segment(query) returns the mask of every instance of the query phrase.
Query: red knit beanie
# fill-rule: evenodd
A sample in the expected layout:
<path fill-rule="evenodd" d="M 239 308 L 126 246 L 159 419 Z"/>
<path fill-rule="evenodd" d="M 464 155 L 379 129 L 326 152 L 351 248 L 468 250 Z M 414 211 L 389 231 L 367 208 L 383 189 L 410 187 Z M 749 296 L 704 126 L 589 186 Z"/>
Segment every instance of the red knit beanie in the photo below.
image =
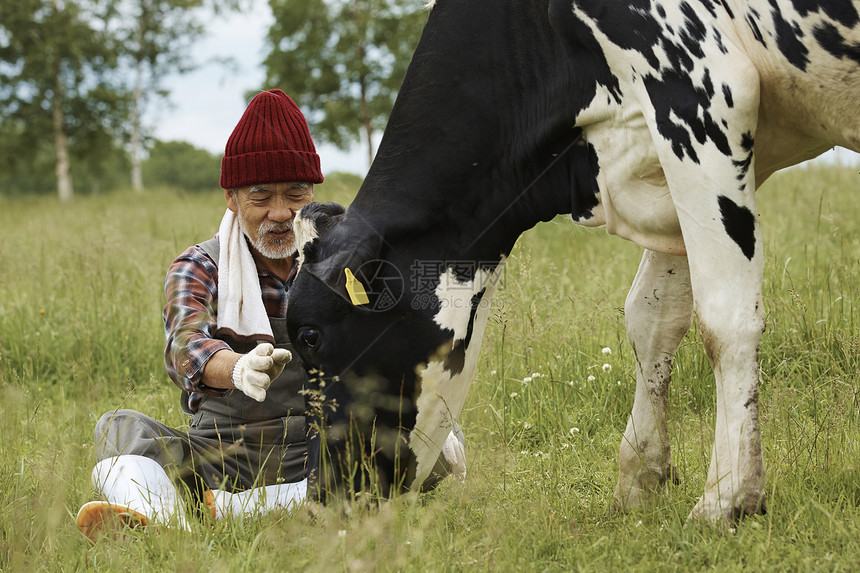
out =
<path fill-rule="evenodd" d="M 250 102 L 239 122 L 228 139 L 221 167 L 221 188 L 230 189 L 262 183 L 295 182 L 321 183 L 323 179 L 319 158 L 309 132 L 305 118 L 293 100 L 281 90 L 275 89 L 257 94 Z"/>

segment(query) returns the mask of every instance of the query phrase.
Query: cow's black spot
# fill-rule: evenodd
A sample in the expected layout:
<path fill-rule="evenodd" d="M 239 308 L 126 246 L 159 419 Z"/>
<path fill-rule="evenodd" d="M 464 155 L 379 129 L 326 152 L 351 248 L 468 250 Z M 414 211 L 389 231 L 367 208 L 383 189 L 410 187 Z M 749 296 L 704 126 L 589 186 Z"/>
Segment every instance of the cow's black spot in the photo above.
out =
<path fill-rule="evenodd" d="M 732 92 L 730 86 L 726 84 L 723 84 L 722 89 L 724 98 L 726 102 L 727 107 L 731 109 L 734 105 Z"/>
<path fill-rule="evenodd" d="M 800 16 L 805 18 L 810 12 L 823 12 L 830 18 L 840 23 L 849 28 L 852 28 L 860 22 L 860 16 L 855 5 L 850 2 L 843 2 L 831 0 L 792 0 L 792 4 Z"/>
<path fill-rule="evenodd" d="M 703 79 L 702 86 L 709 101 L 713 98 L 715 92 L 714 88 L 713 83 L 710 76 L 710 73 L 707 69 L 704 74 Z"/>
<path fill-rule="evenodd" d="M 473 331 L 475 316 L 487 288 L 483 288 L 471 297 L 470 304 L 471 304 L 469 321 L 466 335 L 464 340 L 464 344 L 467 348 L 470 343 Z"/>
<path fill-rule="evenodd" d="M 476 274 L 477 266 L 474 261 L 448 261 L 445 266 L 452 274 L 458 282 L 465 283 L 473 280 Z"/>
<path fill-rule="evenodd" d="M 686 2 L 682 2 L 680 6 L 681 12 L 684 17 L 684 26 L 680 35 L 683 43 L 690 53 L 700 59 L 704 57 L 704 53 L 702 47 L 707 34 L 707 28 L 692 6 Z"/>
<path fill-rule="evenodd" d="M 743 134 L 741 144 L 745 151 L 752 151 L 754 144 L 754 139 L 751 133 L 748 131 Z"/>
<path fill-rule="evenodd" d="M 722 195 L 718 197 L 718 202 L 724 227 L 729 237 L 733 239 L 748 259 L 752 261 L 755 251 L 755 218 L 751 211 L 746 207 L 737 205 L 736 203 L 727 197 Z"/>
<path fill-rule="evenodd" d="M 746 177 L 752 163 L 754 139 L 750 132 L 745 132 L 742 137 L 741 144 L 742 147 L 747 153 L 744 159 L 732 161 L 733 165 L 738 168 L 738 172 L 735 178 L 739 181 L 743 181 Z M 744 190 L 746 186 L 745 184 L 740 187 L 740 190 Z"/>
<path fill-rule="evenodd" d="M 660 62 L 655 50 L 664 36 L 664 25 L 651 15 L 651 2 L 644 0 L 631 0 L 627 2 L 608 3 L 596 0 L 576 0 L 576 5 L 595 22 L 600 30 L 604 34 L 615 44 L 624 49 L 636 51 L 646 58 L 650 66 L 655 69 L 659 69 Z"/>
<path fill-rule="evenodd" d="M 751 30 L 755 39 L 761 44 L 766 47 L 766 43 L 762 33 L 759 27 L 757 22 L 752 15 L 747 15 L 746 19 L 747 23 Z"/>
<path fill-rule="evenodd" d="M 454 346 L 445 359 L 443 365 L 445 370 L 451 372 L 452 376 L 462 373 L 465 363 L 465 353 L 470 343 L 473 332 L 475 316 L 486 290 L 487 289 L 483 288 L 472 296 L 470 302 L 470 314 L 467 331 L 465 338 L 456 342 Z"/>
<path fill-rule="evenodd" d="M 679 96 L 689 92 L 689 85 L 676 85 L 678 78 L 672 78 L 665 76 L 659 79 L 648 76 L 643 81 L 655 110 L 656 121 L 658 130 L 665 139 L 670 142 L 674 154 L 681 160 L 686 156 L 698 165 L 699 159 L 694 149 L 690 132 L 685 126 L 676 124 L 672 117 L 672 112 L 676 110 L 681 103 Z M 685 100 L 683 106 L 695 116 L 697 106 Z M 681 117 L 688 117 L 691 113 L 684 113 Z"/>
<path fill-rule="evenodd" d="M 813 35 L 822 48 L 829 52 L 833 56 L 841 59 L 844 58 L 850 59 L 860 63 L 860 43 L 849 44 L 836 27 L 829 23 L 825 23 L 815 28 Z"/>
<path fill-rule="evenodd" d="M 712 114 L 708 111 L 711 105 L 711 98 L 706 87 L 697 87 L 692 84 L 689 76 L 685 72 L 664 71 L 660 78 L 648 77 L 643 80 L 654 108 L 658 130 L 672 145 L 673 151 L 680 160 L 687 156 L 698 164 L 699 159 L 693 147 L 691 133 L 699 143 L 711 142 L 722 153 L 727 156 L 731 156 L 731 150 L 726 133 L 720 123 L 714 119 Z M 678 117 L 684 124 L 677 123 L 672 117 Z"/>
<path fill-rule="evenodd" d="M 717 18 L 717 5 L 721 3 L 719 0 L 699 0 L 698 4 L 704 7 L 709 13 L 712 18 L 715 19 Z"/>
<path fill-rule="evenodd" d="M 712 30 L 714 38 L 718 48 L 722 54 L 728 54 L 729 52 L 728 48 L 724 44 L 722 36 L 718 29 L 714 28 Z"/>
<path fill-rule="evenodd" d="M 770 0 L 773 7 L 772 14 L 776 36 L 777 47 L 790 63 L 802 71 L 806 71 L 806 68 L 809 62 L 808 54 L 808 50 L 801 41 L 804 35 L 802 30 L 798 26 L 787 21 L 782 15 L 774 0 Z"/>

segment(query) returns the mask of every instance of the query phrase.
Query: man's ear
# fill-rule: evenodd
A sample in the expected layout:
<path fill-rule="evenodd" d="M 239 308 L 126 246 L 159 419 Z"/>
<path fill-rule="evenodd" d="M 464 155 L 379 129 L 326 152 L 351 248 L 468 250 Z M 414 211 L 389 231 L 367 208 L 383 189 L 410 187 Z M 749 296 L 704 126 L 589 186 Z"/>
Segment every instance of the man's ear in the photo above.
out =
<path fill-rule="evenodd" d="M 233 192 L 233 190 L 225 189 L 225 197 L 227 208 L 235 214 L 239 213 L 238 212 L 238 204 L 236 198 L 236 193 Z"/>

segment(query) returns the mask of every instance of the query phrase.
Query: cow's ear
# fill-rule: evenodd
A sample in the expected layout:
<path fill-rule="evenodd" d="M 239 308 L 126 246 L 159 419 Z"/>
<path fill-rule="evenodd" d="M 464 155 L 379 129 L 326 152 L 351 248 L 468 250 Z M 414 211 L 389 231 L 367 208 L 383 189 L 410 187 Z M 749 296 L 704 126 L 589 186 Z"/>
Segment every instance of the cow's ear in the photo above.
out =
<path fill-rule="evenodd" d="M 323 234 L 334 225 L 338 223 L 343 217 L 346 209 L 341 205 L 335 202 L 321 203 L 313 202 L 304 206 L 300 212 L 300 218 L 306 220 L 313 222 L 319 234 Z"/>
<path fill-rule="evenodd" d="M 312 202 L 303 207 L 296 218 L 294 225 L 294 231 L 298 253 L 301 260 L 311 262 L 318 258 L 316 250 L 319 243 L 318 238 L 323 237 L 343 219 L 345 211 L 343 206 L 335 202 L 323 203 Z"/>

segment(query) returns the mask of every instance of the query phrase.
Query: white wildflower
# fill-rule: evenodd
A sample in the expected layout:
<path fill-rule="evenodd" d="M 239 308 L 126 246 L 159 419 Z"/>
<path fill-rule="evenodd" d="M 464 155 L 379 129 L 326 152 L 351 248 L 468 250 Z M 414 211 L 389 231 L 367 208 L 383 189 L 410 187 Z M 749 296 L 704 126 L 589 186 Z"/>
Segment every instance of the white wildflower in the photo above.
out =
<path fill-rule="evenodd" d="M 346 530 L 338 530 L 337 534 L 338 536 L 338 537 L 342 538 L 346 537 Z"/>
<path fill-rule="evenodd" d="M 580 431 L 581 430 L 577 427 L 572 427 L 569 432 L 571 436 L 578 434 Z"/>
<path fill-rule="evenodd" d="M 610 347 L 604 347 L 601 352 L 602 352 L 603 355 L 611 355 L 612 353 L 612 351 Z"/>
<path fill-rule="evenodd" d="M 594 375 L 589 375 L 587 379 L 587 382 L 594 382 L 596 379 Z"/>
<path fill-rule="evenodd" d="M 525 430 L 528 430 L 532 428 L 532 424 L 528 422 L 525 422 L 523 426 Z"/>
<path fill-rule="evenodd" d="M 518 394 L 517 392 L 513 392 L 510 394 L 510 398 L 515 398 L 519 395 Z"/>
<path fill-rule="evenodd" d="M 523 378 L 522 382 L 524 385 L 527 384 L 532 381 L 533 378 L 531 377 L 527 377 Z"/>
<path fill-rule="evenodd" d="M 612 368 L 611 364 L 605 363 L 602 367 L 603 372 L 611 372 Z"/>

